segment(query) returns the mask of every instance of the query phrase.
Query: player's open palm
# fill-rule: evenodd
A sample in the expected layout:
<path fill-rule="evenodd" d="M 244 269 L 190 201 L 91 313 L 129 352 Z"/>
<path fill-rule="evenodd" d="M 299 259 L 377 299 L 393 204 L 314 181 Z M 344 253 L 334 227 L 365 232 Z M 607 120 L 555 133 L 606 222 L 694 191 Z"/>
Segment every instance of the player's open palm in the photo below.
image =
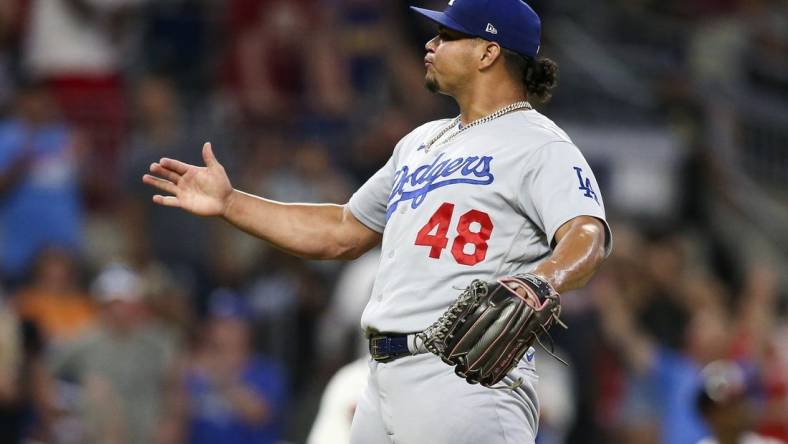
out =
<path fill-rule="evenodd" d="M 184 163 L 173 159 L 164 158 L 150 166 L 150 171 L 153 175 L 149 174 L 143 175 L 143 182 L 156 188 L 170 195 L 153 195 L 153 201 L 161 205 L 180 208 L 200 216 L 219 216 L 223 215 L 229 198 L 233 190 L 231 183 L 223 167 L 215 158 L 210 143 L 205 143 L 202 153 L 205 166 L 201 167 Z"/>

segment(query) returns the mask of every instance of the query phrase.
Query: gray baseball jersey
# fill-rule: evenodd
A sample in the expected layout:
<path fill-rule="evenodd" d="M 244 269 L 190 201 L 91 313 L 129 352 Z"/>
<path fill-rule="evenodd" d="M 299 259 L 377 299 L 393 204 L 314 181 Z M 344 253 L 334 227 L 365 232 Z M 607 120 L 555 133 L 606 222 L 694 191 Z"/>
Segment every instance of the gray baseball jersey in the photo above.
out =
<path fill-rule="evenodd" d="M 424 145 L 449 124 L 450 120 L 433 121 L 415 129 L 398 143 L 389 161 L 351 197 L 347 207 L 361 223 L 383 235 L 381 260 L 371 298 L 362 316 L 362 327 L 384 332 L 406 333 L 420 331 L 434 322 L 473 279 L 491 280 L 499 276 L 528 271 L 550 254 L 555 233 L 565 222 L 584 214 L 605 221 L 604 205 L 595 177 L 580 151 L 557 125 L 534 109 L 511 113 L 464 131 L 442 144 L 440 139 L 428 150 Z M 607 227 L 607 251 L 610 247 L 610 233 Z"/>

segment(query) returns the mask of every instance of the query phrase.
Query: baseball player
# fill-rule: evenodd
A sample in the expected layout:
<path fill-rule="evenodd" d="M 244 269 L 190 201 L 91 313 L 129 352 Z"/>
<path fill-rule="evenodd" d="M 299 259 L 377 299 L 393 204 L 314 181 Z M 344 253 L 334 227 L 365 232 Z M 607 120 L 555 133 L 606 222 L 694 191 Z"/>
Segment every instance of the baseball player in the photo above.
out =
<path fill-rule="evenodd" d="M 413 9 L 438 24 L 438 34 L 425 45 L 426 86 L 433 91 L 453 97 L 459 106 L 459 117 L 422 124 L 398 142 L 389 161 L 353 195 L 346 205 L 280 203 L 235 190 L 208 143 L 203 146 L 204 168 L 165 158 L 151 166 L 143 181 L 166 193 L 152 197 L 155 202 L 205 216 L 217 216 L 289 253 L 311 259 L 353 259 L 382 242 L 382 256 L 372 294 L 360 321 L 371 342 L 370 375 L 353 420 L 351 442 L 357 444 L 386 443 L 534 443 L 537 430 L 539 406 L 534 389 L 537 379 L 531 350 L 518 359 L 497 389 L 481 384 L 469 384 L 417 342 L 417 335 L 439 319 L 451 319 L 458 291 L 475 279 L 487 281 L 521 272 L 534 287 L 549 288 L 550 295 L 583 286 L 610 251 L 611 240 L 601 196 L 592 171 L 571 139 L 553 122 L 532 108 L 528 99 L 547 99 L 555 82 L 556 64 L 539 56 L 541 19 L 521 0 L 451 0 L 444 11 Z"/>

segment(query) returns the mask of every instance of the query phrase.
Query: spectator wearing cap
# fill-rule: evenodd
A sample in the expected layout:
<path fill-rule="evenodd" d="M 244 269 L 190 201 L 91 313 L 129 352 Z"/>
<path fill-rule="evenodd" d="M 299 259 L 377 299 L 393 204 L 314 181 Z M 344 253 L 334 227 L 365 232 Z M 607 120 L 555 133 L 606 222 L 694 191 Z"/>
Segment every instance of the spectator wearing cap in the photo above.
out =
<path fill-rule="evenodd" d="M 141 444 L 154 442 L 162 415 L 164 398 L 168 388 L 176 349 L 175 344 L 148 319 L 143 301 L 144 283 L 134 271 L 116 263 L 103 270 L 91 285 L 91 290 L 99 305 L 99 321 L 95 329 L 80 340 L 52 357 L 53 370 L 60 383 L 60 389 L 61 399 L 67 411 L 71 414 L 69 423 L 78 425 L 62 435 L 59 442 L 88 442 Z"/>
<path fill-rule="evenodd" d="M 223 443 L 246 444 L 272 444 L 278 442 L 282 433 L 284 405 L 287 399 L 287 384 L 283 373 L 278 364 L 252 353 L 250 339 L 249 307 L 240 296 L 225 290 L 217 290 L 211 297 L 208 320 L 204 328 L 202 340 L 184 377 L 186 442 L 194 444 Z"/>
<path fill-rule="evenodd" d="M 607 340 L 621 356 L 630 373 L 630 392 L 622 410 L 622 416 L 629 422 L 640 422 L 649 416 L 655 416 L 660 422 L 658 430 L 651 430 L 651 435 L 636 434 L 637 438 L 626 442 L 641 442 L 640 439 L 652 439 L 665 444 L 694 444 L 709 433 L 694 405 L 694 397 L 700 383 L 698 374 L 704 364 L 726 357 L 732 332 L 725 327 L 730 323 L 725 315 L 718 307 L 710 306 L 695 313 L 686 329 L 683 350 L 677 352 L 659 344 L 636 323 L 631 307 L 625 300 L 617 286 L 605 284 L 595 289 L 596 303 L 600 304 L 599 314 L 603 331 Z"/>
<path fill-rule="evenodd" d="M 748 395 L 748 386 L 747 375 L 741 366 L 731 361 L 714 361 L 706 366 L 701 373 L 702 383 L 697 393 L 696 406 L 711 430 L 711 436 L 705 438 L 697 444 L 779 444 L 783 441 L 759 435 L 752 431 L 755 415 L 752 401 Z"/>

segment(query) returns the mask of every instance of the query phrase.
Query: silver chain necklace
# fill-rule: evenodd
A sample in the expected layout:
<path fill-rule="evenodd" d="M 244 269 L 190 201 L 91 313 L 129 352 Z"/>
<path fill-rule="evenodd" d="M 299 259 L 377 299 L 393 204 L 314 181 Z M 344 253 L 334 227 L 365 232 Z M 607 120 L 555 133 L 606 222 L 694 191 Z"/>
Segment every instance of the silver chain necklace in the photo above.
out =
<path fill-rule="evenodd" d="M 460 115 L 454 119 L 434 137 L 427 142 L 421 145 L 419 149 L 423 149 L 427 154 L 433 146 L 447 134 L 450 130 L 455 129 L 450 135 L 437 144 L 439 145 L 447 143 L 463 132 L 471 128 L 491 121 L 506 114 L 523 109 L 528 110 L 534 109 L 528 101 L 518 101 L 498 110 L 488 115 L 473 121 L 467 125 L 460 127 Z"/>

